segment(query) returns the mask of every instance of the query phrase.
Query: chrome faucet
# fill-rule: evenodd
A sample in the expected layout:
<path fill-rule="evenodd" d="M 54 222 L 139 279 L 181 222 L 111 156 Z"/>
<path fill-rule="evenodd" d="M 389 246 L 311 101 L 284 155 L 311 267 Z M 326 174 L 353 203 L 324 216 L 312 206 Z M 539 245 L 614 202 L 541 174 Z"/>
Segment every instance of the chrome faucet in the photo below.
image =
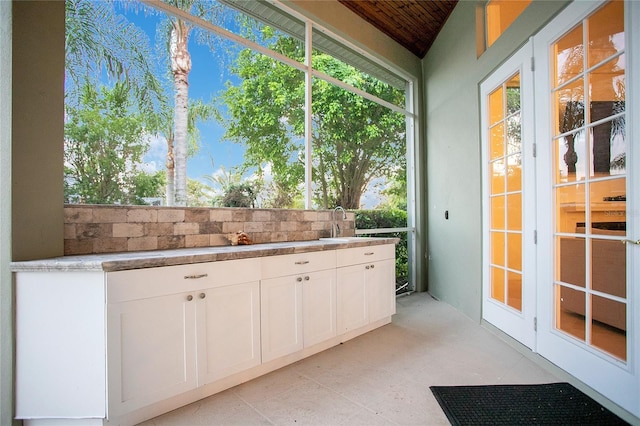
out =
<path fill-rule="evenodd" d="M 336 216 L 337 211 L 342 211 L 343 215 L 342 216 L 342 220 L 346 220 L 347 218 L 346 212 L 343 207 L 339 206 L 337 206 L 333 211 L 333 220 L 331 232 L 331 237 L 334 238 L 339 236 L 341 232 L 339 224 L 337 223 Z"/>

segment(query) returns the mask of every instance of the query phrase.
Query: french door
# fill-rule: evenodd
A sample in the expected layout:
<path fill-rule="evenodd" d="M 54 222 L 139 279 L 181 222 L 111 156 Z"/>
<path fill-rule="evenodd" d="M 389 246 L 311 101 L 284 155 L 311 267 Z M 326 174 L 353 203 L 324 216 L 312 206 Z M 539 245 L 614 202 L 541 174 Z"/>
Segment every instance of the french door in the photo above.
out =
<path fill-rule="evenodd" d="M 483 200 L 484 240 L 483 318 L 530 348 L 534 349 L 535 339 L 535 249 L 534 243 L 535 229 L 535 182 L 533 148 L 534 139 L 533 126 L 533 77 L 531 69 L 532 44 L 530 41 L 481 84 L 483 160 Z"/>
<path fill-rule="evenodd" d="M 571 3 L 521 49 L 481 84 L 483 147 L 483 215 L 484 243 L 483 318 L 636 416 L 640 416 L 640 198 L 640 53 L 640 1 L 578 1 Z M 529 67 L 535 63 L 532 79 Z"/>
<path fill-rule="evenodd" d="M 639 142 L 638 113 L 638 60 L 631 48 L 632 34 L 640 23 L 638 1 L 573 2 L 534 38 L 534 56 L 540 72 L 536 72 L 536 136 L 538 148 L 537 188 L 538 240 L 538 319 L 537 349 L 540 354 L 632 413 L 640 417 L 639 333 L 640 329 L 638 276 L 640 261 L 639 228 L 640 188 L 637 177 L 639 169 Z"/>

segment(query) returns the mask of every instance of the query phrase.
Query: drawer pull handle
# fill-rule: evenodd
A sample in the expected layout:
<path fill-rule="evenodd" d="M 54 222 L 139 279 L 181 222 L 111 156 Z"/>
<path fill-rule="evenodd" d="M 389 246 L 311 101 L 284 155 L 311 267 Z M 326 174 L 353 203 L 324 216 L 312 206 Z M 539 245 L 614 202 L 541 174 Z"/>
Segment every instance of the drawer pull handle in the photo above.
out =
<path fill-rule="evenodd" d="M 374 255 L 376 253 L 372 252 L 367 252 L 363 254 L 366 256 Z"/>
<path fill-rule="evenodd" d="M 208 274 L 204 273 L 206 274 L 190 275 L 186 275 L 185 274 L 184 279 L 198 279 L 203 278 L 208 276 Z"/>
<path fill-rule="evenodd" d="M 309 261 L 307 260 L 305 261 L 296 261 L 295 264 L 298 265 L 304 265 L 309 263 Z"/>

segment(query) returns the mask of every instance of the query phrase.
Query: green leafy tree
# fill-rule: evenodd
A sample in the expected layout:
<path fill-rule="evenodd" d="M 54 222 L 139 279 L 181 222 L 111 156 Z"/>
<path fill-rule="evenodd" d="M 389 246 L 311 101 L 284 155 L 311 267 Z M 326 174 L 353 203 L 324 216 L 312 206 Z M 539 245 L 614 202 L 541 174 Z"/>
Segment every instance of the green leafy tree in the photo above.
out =
<path fill-rule="evenodd" d="M 148 204 L 144 199 L 153 198 L 163 198 L 166 184 L 166 174 L 161 170 L 154 173 L 141 172 L 134 176 L 135 198 L 134 203 L 142 205 L 144 204 Z"/>
<path fill-rule="evenodd" d="M 223 205 L 226 207 L 243 207 L 247 208 L 251 207 L 255 207 L 256 193 L 250 184 L 246 183 L 241 183 L 239 184 L 234 184 L 229 187 L 223 199 Z"/>
<path fill-rule="evenodd" d="M 338 204 L 351 209 L 359 208 L 361 195 L 374 177 L 392 177 L 405 167 L 405 146 L 404 142 L 405 120 L 403 116 L 362 97 L 316 78 L 313 83 L 312 125 L 315 196 L 319 206 L 326 208 Z M 226 128 L 225 138 L 246 145 L 245 166 L 261 168 L 270 163 L 276 190 L 284 196 L 278 197 L 288 203 L 288 195 L 300 193 L 300 182 L 304 181 L 304 101 L 305 79 L 303 73 L 275 60 L 247 49 L 241 52 L 231 70 L 240 80 L 239 84 L 228 83 L 219 100 L 226 108 L 226 114 L 217 116 Z M 315 52 L 313 60 L 314 68 L 347 82 L 360 89 L 384 99 L 398 101 L 404 94 L 325 54 Z M 261 35 L 264 40 L 272 35 L 268 47 L 289 57 L 304 61 L 304 54 L 295 40 L 279 36 L 266 27 Z"/>
<path fill-rule="evenodd" d="M 212 195 L 209 186 L 197 180 L 193 179 L 188 179 L 187 183 L 187 187 L 188 205 L 190 206 L 207 207 L 211 206 Z"/>
<path fill-rule="evenodd" d="M 77 201 L 96 204 L 135 203 L 136 195 L 136 177 L 139 172 L 136 167 L 149 147 L 145 140 L 144 121 L 142 114 L 133 112 L 128 87 L 125 83 L 119 82 L 111 89 L 103 87 L 99 90 L 87 82 L 82 88 L 78 107 L 66 105 L 67 121 L 65 125 L 65 198 L 67 202 Z"/>

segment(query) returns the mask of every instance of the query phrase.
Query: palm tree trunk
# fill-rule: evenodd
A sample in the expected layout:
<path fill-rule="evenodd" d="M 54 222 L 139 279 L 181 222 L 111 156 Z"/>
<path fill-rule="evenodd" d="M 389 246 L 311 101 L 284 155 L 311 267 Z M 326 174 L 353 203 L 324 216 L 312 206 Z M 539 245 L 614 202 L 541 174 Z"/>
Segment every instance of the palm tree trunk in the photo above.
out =
<path fill-rule="evenodd" d="M 174 149 L 174 139 L 172 135 L 167 141 L 168 150 L 167 154 L 166 167 L 166 206 L 175 206 L 175 172 Z"/>
<path fill-rule="evenodd" d="M 180 206 L 186 206 L 187 200 L 186 168 L 187 152 L 188 117 L 188 76 L 191 69 L 191 61 L 187 46 L 189 31 L 187 24 L 180 19 L 176 19 L 173 23 L 170 42 L 171 64 L 174 79 L 175 99 L 174 111 L 175 161 L 175 205 Z"/>

